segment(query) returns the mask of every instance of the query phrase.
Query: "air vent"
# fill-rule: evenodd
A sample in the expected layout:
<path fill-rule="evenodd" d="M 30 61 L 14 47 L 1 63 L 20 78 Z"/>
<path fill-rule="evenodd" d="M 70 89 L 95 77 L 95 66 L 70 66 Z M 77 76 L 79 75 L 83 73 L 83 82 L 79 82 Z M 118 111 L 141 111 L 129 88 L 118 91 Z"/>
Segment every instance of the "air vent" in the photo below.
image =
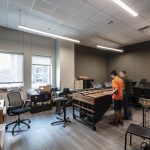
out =
<path fill-rule="evenodd" d="M 110 24 L 113 24 L 115 22 L 111 20 L 107 22 L 108 26 Z"/>
<path fill-rule="evenodd" d="M 148 25 L 144 27 L 138 29 L 138 31 L 143 31 L 149 29 L 150 29 L 150 25 Z"/>

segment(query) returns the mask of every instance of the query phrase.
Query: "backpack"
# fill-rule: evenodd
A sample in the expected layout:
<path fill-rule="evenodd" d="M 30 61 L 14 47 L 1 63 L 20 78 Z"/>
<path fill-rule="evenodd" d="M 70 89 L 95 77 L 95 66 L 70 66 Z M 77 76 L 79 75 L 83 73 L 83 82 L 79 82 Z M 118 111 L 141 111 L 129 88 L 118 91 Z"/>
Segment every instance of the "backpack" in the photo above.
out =
<path fill-rule="evenodd" d="M 141 143 L 140 148 L 140 150 L 150 150 L 150 144 L 147 144 L 146 142 L 142 142 L 144 143 Z"/>

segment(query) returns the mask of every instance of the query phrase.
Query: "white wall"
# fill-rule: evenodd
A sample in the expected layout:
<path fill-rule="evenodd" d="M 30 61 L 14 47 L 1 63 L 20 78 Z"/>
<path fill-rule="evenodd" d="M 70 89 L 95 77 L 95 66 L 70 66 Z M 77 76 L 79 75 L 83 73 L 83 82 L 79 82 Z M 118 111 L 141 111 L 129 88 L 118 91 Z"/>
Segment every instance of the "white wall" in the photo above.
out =
<path fill-rule="evenodd" d="M 58 80 L 58 86 L 61 86 L 57 88 L 59 88 L 62 89 L 66 87 L 69 88 L 74 89 L 75 70 L 75 61 L 74 54 L 75 56 L 74 51 L 74 43 L 63 41 L 57 40 L 57 51 L 56 49 L 57 55 L 56 54 L 57 58 L 56 60 L 57 60 L 56 64 L 59 64 L 55 66 L 57 66 L 57 71 L 58 71 L 56 76 L 58 77 L 57 82 Z"/>
<path fill-rule="evenodd" d="M 0 50 L 5 52 L 9 52 L 22 53 L 24 54 L 24 95 L 22 96 L 26 96 L 26 92 L 31 86 L 31 61 L 32 55 L 38 55 L 47 56 L 51 56 L 52 60 L 52 69 L 53 73 L 52 78 L 53 76 L 52 82 L 55 87 L 55 78 L 56 74 L 55 65 L 55 51 L 56 41 L 50 38 L 48 38 L 31 34 L 25 33 L 18 31 L 8 29 L 4 28 L 0 28 Z M 0 95 L 2 95 L 1 92 Z"/>

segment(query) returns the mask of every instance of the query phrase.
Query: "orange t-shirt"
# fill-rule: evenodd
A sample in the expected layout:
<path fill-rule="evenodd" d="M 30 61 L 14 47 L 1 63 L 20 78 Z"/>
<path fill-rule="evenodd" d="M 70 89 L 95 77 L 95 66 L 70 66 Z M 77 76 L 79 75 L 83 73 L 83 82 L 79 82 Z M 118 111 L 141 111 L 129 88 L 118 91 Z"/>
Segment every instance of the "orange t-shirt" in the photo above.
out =
<path fill-rule="evenodd" d="M 122 100 L 123 98 L 123 96 L 124 84 L 122 79 L 118 77 L 116 77 L 116 78 L 112 80 L 112 85 L 113 91 L 116 87 L 118 90 L 118 91 L 112 95 L 112 99 L 115 100 Z"/>

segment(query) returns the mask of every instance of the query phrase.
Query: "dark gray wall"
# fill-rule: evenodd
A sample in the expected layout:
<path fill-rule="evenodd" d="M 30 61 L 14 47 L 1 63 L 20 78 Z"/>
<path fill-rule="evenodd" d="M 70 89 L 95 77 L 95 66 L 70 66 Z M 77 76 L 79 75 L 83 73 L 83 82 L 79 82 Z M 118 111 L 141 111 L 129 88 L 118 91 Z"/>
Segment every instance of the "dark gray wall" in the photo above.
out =
<path fill-rule="evenodd" d="M 109 73 L 112 69 L 116 69 L 117 71 L 122 70 L 126 70 L 128 73 L 129 78 L 135 81 L 139 81 L 142 79 L 140 78 L 145 78 L 149 80 L 150 82 L 150 46 L 149 42 L 145 42 L 143 43 L 142 43 L 126 47 L 125 48 L 126 52 L 120 55 L 113 55 L 107 56 L 107 67 L 108 71 L 107 75 L 107 79 L 111 79 L 109 77 Z"/>
<path fill-rule="evenodd" d="M 114 69 L 118 71 L 122 70 L 126 70 L 130 79 L 134 81 L 139 81 L 142 79 L 140 78 L 145 78 L 149 80 L 150 82 L 150 41 L 147 42 L 145 42 L 132 45 L 128 46 L 124 48 L 125 52 L 121 54 L 111 53 L 102 52 L 96 49 L 84 46 L 76 45 L 75 48 L 75 74 L 77 78 L 80 75 L 85 75 L 91 77 L 92 77 L 97 81 L 103 82 L 107 80 L 107 81 L 111 81 L 109 73 Z"/>
<path fill-rule="evenodd" d="M 83 46 L 75 46 L 75 75 L 76 77 L 81 76 L 86 76 L 94 78 L 94 79 L 96 82 L 100 82 L 102 83 L 106 81 L 107 73 L 106 58 L 104 54 L 97 52 L 97 50 L 95 49 Z"/>

